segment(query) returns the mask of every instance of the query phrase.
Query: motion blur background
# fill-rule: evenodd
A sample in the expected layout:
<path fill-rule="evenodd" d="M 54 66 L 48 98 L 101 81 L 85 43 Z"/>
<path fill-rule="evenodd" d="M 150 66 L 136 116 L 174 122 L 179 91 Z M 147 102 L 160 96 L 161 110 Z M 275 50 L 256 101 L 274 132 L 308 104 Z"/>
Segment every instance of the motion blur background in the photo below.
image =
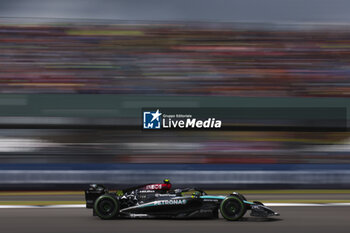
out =
<path fill-rule="evenodd" d="M 193 0 L 163 1 L 159 0 L 145 1 L 130 0 L 48 1 L 1 1 L 0 8 L 0 189 L 80 189 L 93 182 L 106 183 L 118 187 L 139 183 L 159 181 L 166 176 L 178 185 L 197 185 L 208 188 L 350 188 L 350 136 L 347 127 L 329 127 L 333 122 L 316 123 L 313 119 L 302 121 L 301 128 L 287 121 L 266 118 L 234 122 L 232 130 L 200 131 L 158 131 L 146 132 L 141 130 L 141 108 L 175 107 L 180 108 L 259 108 L 262 114 L 270 108 L 323 108 L 330 112 L 336 109 L 344 109 L 343 119 L 348 122 L 350 87 L 350 27 L 349 2 L 338 0 L 287 0 L 206 1 Z"/>

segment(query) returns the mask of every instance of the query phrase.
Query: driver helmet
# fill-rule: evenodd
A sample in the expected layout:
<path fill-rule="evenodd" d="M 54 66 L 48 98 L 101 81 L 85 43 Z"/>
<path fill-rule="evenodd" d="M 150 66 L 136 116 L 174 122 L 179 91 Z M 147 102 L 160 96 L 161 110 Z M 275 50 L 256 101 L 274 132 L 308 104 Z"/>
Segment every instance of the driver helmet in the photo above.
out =
<path fill-rule="evenodd" d="M 197 198 L 201 196 L 201 193 L 197 191 L 193 193 L 192 194 L 192 198 Z"/>
<path fill-rule="evenodd" d="M 170 180 L 168 179 L 164 179 L 163 182 L 165 184 L 170 184 Z"/>

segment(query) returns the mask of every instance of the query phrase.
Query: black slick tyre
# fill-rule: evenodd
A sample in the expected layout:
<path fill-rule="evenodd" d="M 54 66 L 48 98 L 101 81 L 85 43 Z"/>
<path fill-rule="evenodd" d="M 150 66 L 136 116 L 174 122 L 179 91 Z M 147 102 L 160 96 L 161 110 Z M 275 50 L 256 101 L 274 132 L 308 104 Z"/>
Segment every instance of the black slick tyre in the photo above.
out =
<path fill-rule="evenodd" d="M 107 194 L 106 194 L 97 198 L 94 204 L 94 205 L 93 209 L 96 215 L 98 216 L 102 219 L 107 220 L 115 218 L 118 214 L 120 209 L 118 201 L 112 196 Z"/>
<path fill-rule="evenodd" d="M 230 221 L 234 221 L 238 220 L 245 214 L 246 210 L 245 204 L 243 202 L 239 197 L 235 196 L 228 196 L 221 202 L 220 206 L 220 210 L 221 214 L 225 219 Z"/>

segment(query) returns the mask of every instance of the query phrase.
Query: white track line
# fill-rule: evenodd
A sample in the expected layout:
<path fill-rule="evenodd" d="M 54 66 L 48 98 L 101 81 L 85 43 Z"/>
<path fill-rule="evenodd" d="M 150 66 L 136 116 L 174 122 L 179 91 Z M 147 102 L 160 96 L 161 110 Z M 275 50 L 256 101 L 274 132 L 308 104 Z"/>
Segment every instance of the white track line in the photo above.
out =
<path fill-rule="evenodd" d="M 274 207 L 330 207 L 335 206 L 333 207 L 340 206 L 350 206 L 350 203 L 267 203 L 264 205 Z M 0 209 L 10 209 L 29 208 L 84 208 L 87 206 L 84 204 L 73 204 L 69 205 L 0 205 Z"/>

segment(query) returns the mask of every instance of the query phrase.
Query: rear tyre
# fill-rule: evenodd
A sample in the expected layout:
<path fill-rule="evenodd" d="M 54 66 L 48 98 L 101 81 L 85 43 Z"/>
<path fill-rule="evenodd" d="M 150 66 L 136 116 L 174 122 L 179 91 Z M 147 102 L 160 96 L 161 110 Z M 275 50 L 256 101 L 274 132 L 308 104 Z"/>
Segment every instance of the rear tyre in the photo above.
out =
<path fill-rule="evenodd" d="M 107 194 L 101 196 L 96 199 L 93 209 L 97 216 L 98 216 L 102 219 L 107 220 L 115 218 L 119 212 L 120 208 L 119 209 L 119 205 L 118 201 L 112 196 Z"/>
<path fill-rule="evenodd" d="M 226 220 L 233 221 L 239 220 L 245 213 L 246 212 L 246 208 L 243 202 L 239 197 L 235 196 L 229 196 L 221 202 L 220 206 L 220 210 L 221 214 Z"/>

